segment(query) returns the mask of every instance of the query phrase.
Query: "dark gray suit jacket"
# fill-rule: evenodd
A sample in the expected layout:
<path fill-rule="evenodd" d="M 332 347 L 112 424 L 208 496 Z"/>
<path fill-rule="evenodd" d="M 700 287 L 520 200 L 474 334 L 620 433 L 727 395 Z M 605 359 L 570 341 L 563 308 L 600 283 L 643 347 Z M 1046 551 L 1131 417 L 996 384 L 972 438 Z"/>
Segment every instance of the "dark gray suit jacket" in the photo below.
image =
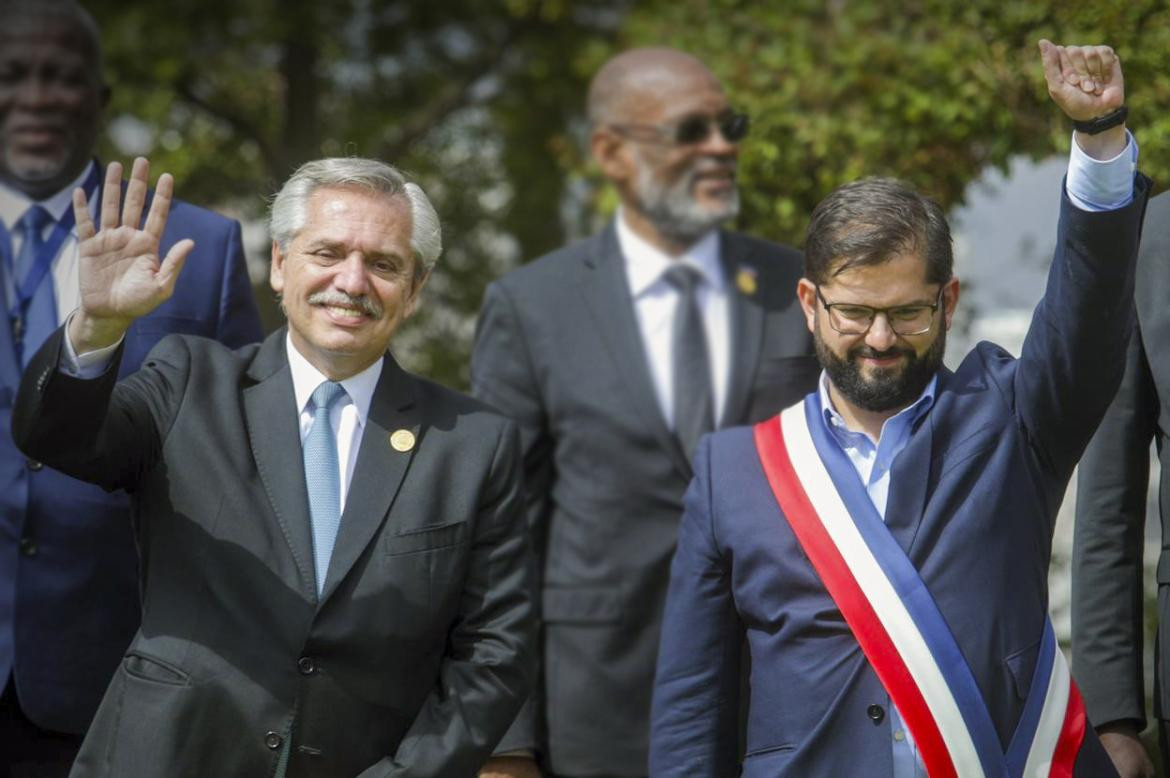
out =
<path fill-rule="evenodd" d="M 1170 581 L 1170 556 L 1165 545 L 1170 539 L 1170 453 L 1167 436 L 1170 431 L 1170 193 L 1164 193 L 1149 202 L 1138 260 L 1135 296 L 1137 324 L 1129 344 L 1121 387 L 1079 466 L 1072 583 L 1073 670 L 1084 697 L 1090 719 L 1097 725 L 1128 718 L 1145 727 L 1145 689 L 1143 667 L 1143 550 L 1151 440 L 1157 443 L 1161 467 L 1160 506 L 1163 546 L 1156 570 L 1160 593 Z M 1155 716 L 1170 719 L 1170 615 L 1166 595 L 1160 594 L 1159 652 L 1156 659 L 1159 688 L 1155 690 Z"/>
<path fill-rule="evenodd" d="M 472 360 L 472 393 L 519 422 L 524 448 L 530 519 L 539 564 L 542 680 L 532 702 L 499 747 L 537 747 L 547 768 L 564 775 L 644 776 L 647 769 L 650 698 L 669 571 L 691 465 L 665 421 L 656 398 L 613 224 L 597 236 L 539 259 L 488 286 Z M 819 371 L 807 326 L 794 292 L 803 267 L 797 251 L 739 234 L 722 233 L 722 258 L 732 297 L 732 375 L 720 427 L 753 422 L 778 412 L 812 389 Z M 735 283 L 741 274 L 755 278 L 755 292 L 747 293 Z"/>
<path fill-rule="evenodd" d="M 259 345 L 233 352 L 209 339 L 169 336 L 152 351 L 141 371 L 115 385 L 116 365 L 101 378 L 84 382 L 57 371 L 61 330 L 46 343 L 24 375 L 14 416 L 14 437 L 25 452 L 79 478 L 131 492 L 142 564 L 143 620 L 90 728 L 72 775 L 146 778 L 271 776 L 291 725 L 292 739 L 288 778 L 472 776 L 504 731 L 529 690 L 532 626 L 530 549 L 523 528 L 519 449 L 513 425 L 474 401 L 408 374 L 387 357 L 370 409 L 322 597 L 316 595 L 309 516 L 293 388 L 281 329 Z M 418 443 L 407 453 L 394 450 L 388 436 L 399 428 L 413 431 Z"/>

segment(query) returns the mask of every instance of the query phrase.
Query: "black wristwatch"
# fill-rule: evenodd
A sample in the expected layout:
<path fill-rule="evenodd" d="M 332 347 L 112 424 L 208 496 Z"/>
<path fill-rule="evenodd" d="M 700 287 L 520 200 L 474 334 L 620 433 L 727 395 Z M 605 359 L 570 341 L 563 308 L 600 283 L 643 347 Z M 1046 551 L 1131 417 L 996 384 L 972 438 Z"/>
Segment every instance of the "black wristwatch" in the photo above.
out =
<path fill-rule="evenodd" d="M 1090 120 L 1073 120 L 1073 127 L 1078 132 L 1090 135 L 1094 135 L 1124 123 L 1128 115 L 1128 109 L 1125 104 L 1108 113 Z"/>

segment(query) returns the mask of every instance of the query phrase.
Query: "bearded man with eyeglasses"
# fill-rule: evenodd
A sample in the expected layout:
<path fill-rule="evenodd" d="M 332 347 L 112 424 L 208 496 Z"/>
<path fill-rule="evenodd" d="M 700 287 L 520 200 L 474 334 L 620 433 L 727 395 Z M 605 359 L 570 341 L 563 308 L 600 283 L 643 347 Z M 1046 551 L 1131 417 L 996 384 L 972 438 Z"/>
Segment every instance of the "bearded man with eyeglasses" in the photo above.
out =
<path fill-rule="evenodd" d="M 841 186 L 812 213 L 805 245 L 805 273 L 796 290 L 824 370 L 818 390 L 763 423 L 712 434 L 699 446 L 672 570 L 653 698 L 650 773 L 655 776 L 778 778 L 911 778 L 967 776 L 1102 778 L 1118 775 L 1088 719 L 1048 617 L 1048 571 L 1055 518 L 1075 465 L 1119 384 L 1132 318 L 1134 263 L 1149 181 L 1135 171 L 1137 146 L 1126 130 L 1121 63 L 1108 46 L 1063 46 L 1039 42 L 1049 94 L 1074 124 L 1071 159 L 1061 202 L 1060 228 L 1049 279 L 1018 359 L 991 343 L 980 343 L 953 372 L 941 366 L 946 334 L 959 300 L 949 229 L 940 206 L 897 180 L 869 179 Z M 737 725 L 741 657 L 738 629 L 746 630 L 751 672 L 746 734 Z"/>
<path fill-rule="evenodd" d="M 520 423 L 525 451 L 530 525 L 538 555 L 542 630 L 540 686 L 483 775 L 530 776 L 543 772 L 566 776 L 646 776 L 650 699 L 667 580 L 695 446 L 702 435 L 715 429 L 764 419 L 812 389 L 819 371 L 798 302 L 792 293 L 801 274 L 799 252 L 719 228 L 738 214 L 737 156 L 749 119 L 731 106 L 717 78 L 698 60 L 683 52 L 658 48 L 627 51 L 606 63 L 593 79 L 588 98 L 592 156 L 621 199 L 617 214 L 596 236 L 539 259 L 490 285 L 485 296 L 472 363 L 472 391 Z"/>

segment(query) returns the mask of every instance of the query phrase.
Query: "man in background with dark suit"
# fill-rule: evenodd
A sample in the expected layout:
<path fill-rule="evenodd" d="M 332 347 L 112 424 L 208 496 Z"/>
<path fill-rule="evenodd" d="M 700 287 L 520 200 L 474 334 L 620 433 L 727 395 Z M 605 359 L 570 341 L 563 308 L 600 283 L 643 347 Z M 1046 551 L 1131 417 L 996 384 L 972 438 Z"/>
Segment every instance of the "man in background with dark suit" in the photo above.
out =
<path fill-rule="evenodd" d="M 1143 644 L 1143 557 L 1151 440 L 1158 446 L 1161 476 L 1159 500 L 1163 547 L 1157 567 L 1159 628 L 1155 659 L 1154 710 L 1163 761 L 1170 757 L 1170 666 L 1166 658 L 1170 649 L 1170 588 L 1170 564 L 1165 545 L 1170 536 L 1170 448 L 1166 437 L 1170 426 L 1170 233 L 1170 193 L 1164 193 L 1149 202 L 1138 260 L 1135 297 L 1137 325 L 1129 343 L 1121 387 L 1079 466 L 1072 578 L 1073 669 L 1082 690 L 1089 715 L 1123 778 L 1152 778 L 1155 771 L 1138 735 L 1146 726 Z"/>
<path fill-rule="evenodd" d="M 737 214 L 736 159 L 749 120 L 730 106 L 719 81 L 698 59 L 679 51 L 658 48 L 627 51 L 609 61 L 594 77 L 588 96 L 592 154 L 622 200 L 617 215 L 598 235 L 537 260 L 490 285 L 485 296 L 472 361 L 472 392 L 521 424 L 531 529 L 538 554 L 542 676 L 539 687 L 482 775 L 535 776 L 534 753 L 544 771 L 563 776 L 637 776 L 646 774 L 650 696 L 669 568 L 695 446 L 700 435 L 720 427 L 760 421 L 813 388 L 819 369 L 794 291 L 801 272 L 800 254 L 795 250 L 718 228 Z"/>
<path fill-rule="evenodd" d="M 66 774 L 102 695 L 140 620 L 137 563 L 127 496 L 77 481 L 20 454 L 9 433 L 13 401 L 23 368 L 48 334 L 79 304 L 78 254 L 69 197 L 75 185 L 88 189 L 92 203 L 100 202 L 101 167 L 92 157 L 109 95 L 102 71 L 99 33 L 90 15 L 69 0 L 0 0 L 0 285 L 0 576 L 0 778 L 26 775 L 47 778 Z M 197 245 L 180 292 L 128 331 L 120 370 L 132 373 L 156 341 L 169 332 L 200 334 L 236 347 L 260 339 L 261 331 L 246 270 L 238 223 L 184 203 L 175 203 L 162 250 L 183 238 L 195 238 Z"/>

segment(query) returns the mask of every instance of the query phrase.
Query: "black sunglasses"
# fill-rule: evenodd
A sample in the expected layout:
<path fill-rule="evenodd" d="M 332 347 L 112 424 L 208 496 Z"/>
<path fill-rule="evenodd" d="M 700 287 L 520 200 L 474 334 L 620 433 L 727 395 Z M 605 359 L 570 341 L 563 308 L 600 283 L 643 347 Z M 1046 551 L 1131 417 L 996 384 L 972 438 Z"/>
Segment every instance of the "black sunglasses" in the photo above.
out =
<path fill-rule="evenodd" d="M 732 143 L 740 141 L 748 134 L 750 123 L 748 115 L 728 108 L 713 116 L 700 114 L 688 115 L 675 122 L 661 125 L 635 124 L 614 124 L 608 125 L 614 130 L 635 140 L 653 142 L 670 143 L 676 145 L 691 145 L 703 142 L 709 138 L 712 126 L 717 127 L 723 138 Z"/>

